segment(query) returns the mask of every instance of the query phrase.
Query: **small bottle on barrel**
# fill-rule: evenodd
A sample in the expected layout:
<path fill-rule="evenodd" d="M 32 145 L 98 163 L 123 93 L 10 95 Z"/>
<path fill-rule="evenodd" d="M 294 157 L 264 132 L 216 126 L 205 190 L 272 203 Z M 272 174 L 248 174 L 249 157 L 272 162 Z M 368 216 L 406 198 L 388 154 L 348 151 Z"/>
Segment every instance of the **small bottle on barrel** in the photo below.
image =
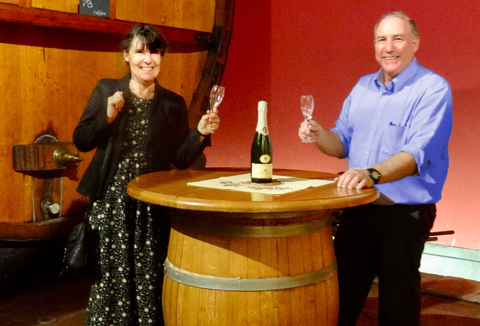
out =
<path fill-rule="evenodd" d="M 258 104 L 258 117 L 255 136 L 252 144 L 251 153 L 251 181 L 255 183 L 271 183 L 272 181 L 273 170 L 272 159 L 272 147 L 267 124 L 267 102 L 261 100 Z"/>

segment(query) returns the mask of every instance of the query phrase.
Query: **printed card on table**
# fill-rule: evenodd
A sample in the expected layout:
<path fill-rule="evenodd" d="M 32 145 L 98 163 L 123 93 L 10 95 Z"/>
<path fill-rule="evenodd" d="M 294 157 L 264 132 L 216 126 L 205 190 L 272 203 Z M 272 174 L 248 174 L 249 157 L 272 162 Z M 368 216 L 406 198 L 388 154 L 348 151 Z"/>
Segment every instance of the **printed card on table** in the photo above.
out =
<path fill-rule="evenodd" d="M 250 180 L 250 173 L 213 179 L 187 183 L 189 185 L 209 188 L 247 192 L 255 192 L 274 195 L 279 195 L 314 187 L 326 185 L 335 182 L 330 180 L 311 179 L 285 176 L 280 176 L 274 175 L 272 179 L 272 183 L 264 184 L 252 183 Z"/>

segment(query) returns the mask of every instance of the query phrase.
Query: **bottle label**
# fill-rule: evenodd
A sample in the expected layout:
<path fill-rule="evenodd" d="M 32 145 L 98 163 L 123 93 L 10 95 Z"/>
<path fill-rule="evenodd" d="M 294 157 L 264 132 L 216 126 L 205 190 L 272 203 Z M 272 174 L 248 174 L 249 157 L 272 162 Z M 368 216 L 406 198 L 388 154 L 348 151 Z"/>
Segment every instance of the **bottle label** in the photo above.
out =
<path fill-rule="evenodd" d="M 271 158 L 270 155 L 266 154 L 262 155 L 261 155 L 259 159 L 262 164 L 266 164 L 270 162 Z"/>
<path fill-rule="evenodd" d="M 271 179 L 273 174 L 273 165 L 271 164 L 264 164 L 252 163 L 252 168 L 251 170 L 252 178 L 259 179 Z"/>

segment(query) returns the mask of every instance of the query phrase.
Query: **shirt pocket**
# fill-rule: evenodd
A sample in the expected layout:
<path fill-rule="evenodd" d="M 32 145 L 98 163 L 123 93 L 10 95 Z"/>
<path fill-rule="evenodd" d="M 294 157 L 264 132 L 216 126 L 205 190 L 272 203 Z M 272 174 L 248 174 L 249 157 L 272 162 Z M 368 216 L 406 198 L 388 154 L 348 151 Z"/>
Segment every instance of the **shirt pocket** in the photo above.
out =
<path fill-rule="evenodd" d="M 391 123 L 385 130 L 385 132 L 382 136 L 380 151 L 382 153 L 387 157 L 394 155 L 405 145 L 408 127 L 406 126 L 396 125 Z"/>

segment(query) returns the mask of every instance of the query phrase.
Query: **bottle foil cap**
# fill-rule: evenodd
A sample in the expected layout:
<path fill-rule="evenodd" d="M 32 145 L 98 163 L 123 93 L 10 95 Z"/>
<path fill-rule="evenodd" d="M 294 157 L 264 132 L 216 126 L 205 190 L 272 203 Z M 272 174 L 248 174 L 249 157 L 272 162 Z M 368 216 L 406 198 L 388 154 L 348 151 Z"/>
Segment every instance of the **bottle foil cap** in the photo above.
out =
<path fill-rule="evenodd" d="M 259 101 L 258 104 L 258 111 L 263 111 L 261 112 L 267 111 L 267 102 L 265 101 Z"/>

